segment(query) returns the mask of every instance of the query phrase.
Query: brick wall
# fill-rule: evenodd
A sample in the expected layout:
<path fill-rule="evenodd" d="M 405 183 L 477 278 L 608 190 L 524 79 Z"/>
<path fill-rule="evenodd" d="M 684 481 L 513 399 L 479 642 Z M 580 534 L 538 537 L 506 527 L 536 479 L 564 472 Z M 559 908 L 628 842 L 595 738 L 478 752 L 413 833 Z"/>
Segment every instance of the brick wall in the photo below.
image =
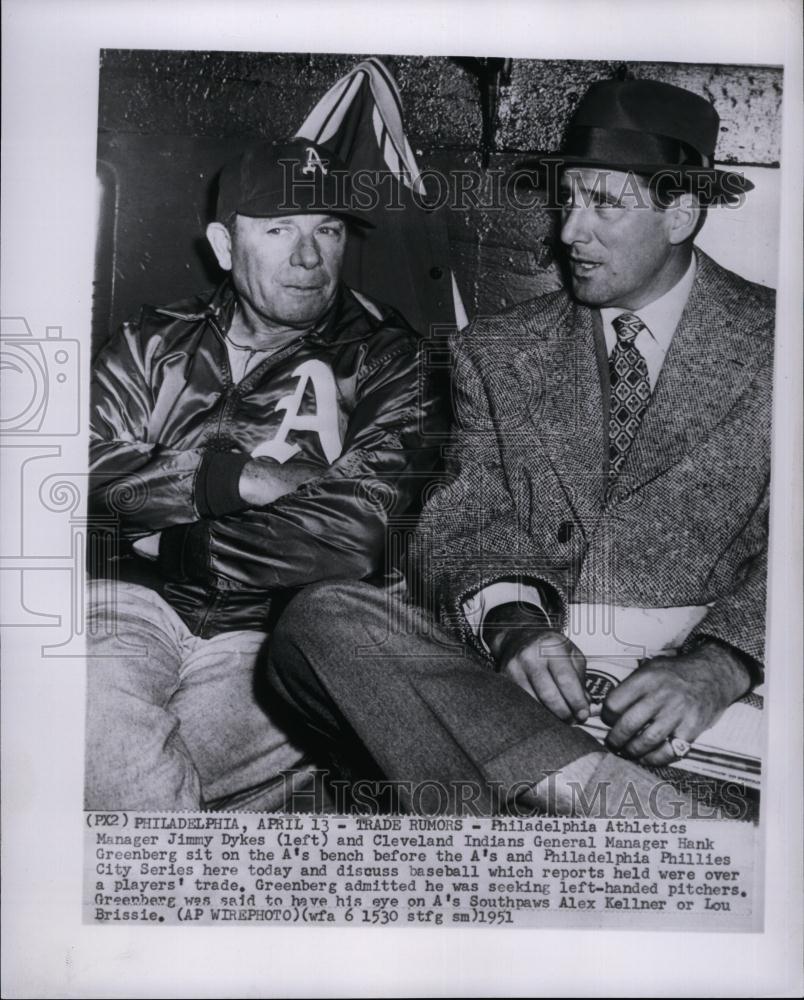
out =
<path fill-rule="evenodd" d="M 112 50 L 101 54 L 98 156 L 101 176 L 106 180 L 105 226 L 99 241 L 94 323 L 97 342 L 141 303 L 173 301 L 211 284 L 217 274 L 202 234 L 211 209 L 211 182 L 223 162 L 257 136 L 277 139 L 290 136 L 324 92 L 359 61 L 360 56 Z M 780 159 L 781 68 L 665 63 L 457 59 L 383 56 L 399 85 L 405 110 L 407 134 L 421 167 L 445 172 L 460 167 L 479 171 L 478 205 L 449 216 L 450 259 L 469 314 L 488 312 L 555 287 L 559 277 L 553 261 L 553 223 L 546 212 L 495 207 L 490 187 L 495 171 L 510 170 L 523 154 L 557 149 L 568 117 L 591 81 L 627 74 L 681 85 L 712 100 L 721 116 L 719 162 L 774 170 Z"/>

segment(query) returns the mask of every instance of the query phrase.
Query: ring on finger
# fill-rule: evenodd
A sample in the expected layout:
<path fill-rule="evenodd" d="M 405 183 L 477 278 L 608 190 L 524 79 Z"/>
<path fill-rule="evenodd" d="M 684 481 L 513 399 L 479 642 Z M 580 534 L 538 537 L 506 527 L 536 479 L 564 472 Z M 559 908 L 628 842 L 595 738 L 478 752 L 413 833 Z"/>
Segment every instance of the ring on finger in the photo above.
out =
<path fill-rule="evenodd" d="M 678 737 L 668 737 L 665 741 L 676 759 L 682 759 L 688 754 L 691 748 L 691 744 L 687 741 Z"/>

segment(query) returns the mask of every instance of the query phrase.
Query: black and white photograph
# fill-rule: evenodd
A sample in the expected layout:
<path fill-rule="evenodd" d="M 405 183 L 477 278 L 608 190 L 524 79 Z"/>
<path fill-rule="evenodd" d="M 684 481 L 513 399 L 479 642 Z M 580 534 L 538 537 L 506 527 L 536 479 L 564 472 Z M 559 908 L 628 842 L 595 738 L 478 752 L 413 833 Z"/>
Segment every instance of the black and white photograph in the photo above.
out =
<path fill-rule="evenodd" d="M 645 815 L 756 819 L 762 745 L 765 615 L 782 72 L 768 67 L 447 58 L 102 51 L 100 61 L 99 222 L 91 396 L 89 528 L 98 562 L 88 568 L 87 809 L 297 811 L 370 806 L 387 811 L 469 814 L 602 811 L 620 818 L 619 804 L 642 791 Z M 739 274 L 716 261 L 721 245 Z"/>
<path fill-rule="evenodd" d="M 687 36 L 688 2 L 656 4 L 669 27 L 645 23 L 645 8 L 588 3 L 503 5 L 499 35 L 480 3 L 383 12 L 373 30 L 361 30 L 359 4 L 208 5 L 121 3 L 117 11 L 44 2 L 8 5 L 3 21 L 40 58 L 58 51 L 54 24 L 82 42 L 73 55 L 74 128 L 54 109 L 69 60 L 5 100 L 2 352 L 5 909 L 16 948 L 3 947 L 8 996 L 170 995 L 523 995 L 796 995 L 800 936 L 801 663 L 801 247 L 800 57 L 785 46 L 801 15 L 771 3 L 762 42 L 757 3 L 697 4 L 699 29 Z M 38 862 L 61 869 L 58 909 L 38 970 L 23 954 L 44 905 Z M 602 985 L 573 956 L 614 930 L 612 968 Z M 682 932 L 691 967 L 658 979 L 657 956 Z M 543 981 L 519 955 L 524 943 L 553 969 Z M 41 779 L 41 757 L 62 773 L 49 798 Z M 705 30 L 728 11 L 731 36 L 713 40 Z M 231 979 L 222 972 L 243 948 L 249 956 Z M 15 57 L 7 76 L 38 78 Z M 421 960 L 422 930 L 441 957 Z M 413 17 L 433 31 L 411 42 Z M 116 953 L 147 962 L 137 974 Z M 36 135 L 46 162 L 27 156 Z"/>

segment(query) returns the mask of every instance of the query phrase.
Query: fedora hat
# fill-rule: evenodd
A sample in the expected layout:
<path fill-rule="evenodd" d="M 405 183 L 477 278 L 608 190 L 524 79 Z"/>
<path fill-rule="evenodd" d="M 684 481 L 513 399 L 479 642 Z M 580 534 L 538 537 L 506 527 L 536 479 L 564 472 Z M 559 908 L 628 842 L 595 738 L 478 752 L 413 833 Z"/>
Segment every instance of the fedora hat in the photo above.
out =
<path fill-rule="evenodd" d="M 755 186 L 740 173 L 714 168 L 714 155 L 719 129 L 719 116 L 708 100 L 685 89 L 653 80 L 605 80 L 591 84 L 572 116 L 560 152 L 526 160 L 516 166 L 534 174 L 538 186 L 544 186 L 544 175 L 566 167 L 585 166 L 637 173 L 663 185 L 662 189 L 671 193 L 692 189 L 706 204 L 735 203 Z"/>

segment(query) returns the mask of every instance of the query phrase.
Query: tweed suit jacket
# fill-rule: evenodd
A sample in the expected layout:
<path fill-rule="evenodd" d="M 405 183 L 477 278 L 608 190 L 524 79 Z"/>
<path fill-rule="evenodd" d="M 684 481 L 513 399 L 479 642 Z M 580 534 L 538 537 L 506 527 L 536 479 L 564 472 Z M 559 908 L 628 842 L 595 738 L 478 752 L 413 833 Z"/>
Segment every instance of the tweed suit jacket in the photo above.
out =
<path fill-rule="evenodd" d="M 551 597 L 561 626 L 569 602 L 645 607 L 711 605 L 707 616 L 691 635 L 717 638 L 762 663 L 764 651 L 765 596 L 774 312 L 774 292 L 729 273 L 697 248 L 696 278 L 635 440 L 615 484 L 608 488 L 607 387 L 593 333 L 597 315 L 561 290 L 518 305 L 497 316 L 478 319 L 453 339 L 456 428 L 449 462 L 453 480 L 431 496 L 422 514 L 416 547 L 421 577 L 442 621 L 470 642 L 476 642 L 462 611 L 463 602 L 487 584 L 502 580 L 535 583 Z"/>

